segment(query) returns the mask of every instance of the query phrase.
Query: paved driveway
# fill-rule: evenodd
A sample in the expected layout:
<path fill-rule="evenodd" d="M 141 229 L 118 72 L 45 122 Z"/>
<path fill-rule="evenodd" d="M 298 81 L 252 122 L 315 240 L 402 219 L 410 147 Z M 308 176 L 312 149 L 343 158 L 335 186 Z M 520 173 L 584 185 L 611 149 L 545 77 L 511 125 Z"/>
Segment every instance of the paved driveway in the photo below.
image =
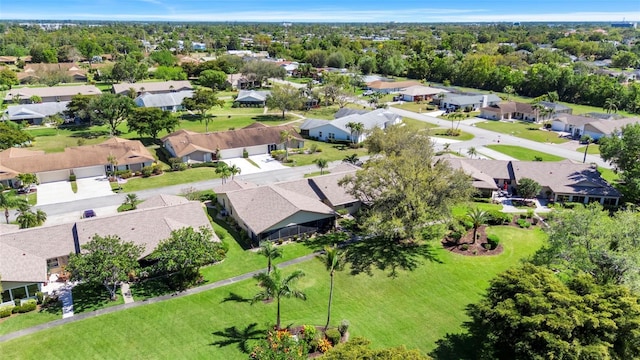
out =
<path fill-rule="evenodd" d="M 287 168 L 279 162 L 275 160 L 268 154 L 262 155 L 256 155 L 248 157 L 260 167 L 257 167 L 245 159 L 243 158 L 237 158 L 223 159 L 223 162 L 230 166 L 234 165 L 238 166 L 241 170 L 241 175 L 244 175 L 257 173 L 274 170 L 279 170 L 285 168 Z"/>
<path fill-rule="evenodd" d="M 77 192 L 73 193 L 70 182 L 66 181 L 55 182 L 38 185 L 37 206 L 46 205 L 73 201 L 92 198 L 101 197 L 113 194 L 109 183 L 105 177 L 99 177 L 84 178 L 76 180 L 77 188 Z"/>

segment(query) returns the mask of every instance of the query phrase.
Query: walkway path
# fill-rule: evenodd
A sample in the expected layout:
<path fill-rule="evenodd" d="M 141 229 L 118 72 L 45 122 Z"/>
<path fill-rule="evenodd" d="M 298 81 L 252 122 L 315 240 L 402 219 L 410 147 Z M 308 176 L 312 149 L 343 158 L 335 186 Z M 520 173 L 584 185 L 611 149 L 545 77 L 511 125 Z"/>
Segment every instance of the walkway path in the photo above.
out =
<path fill-rule="evenodd" d="M 63 313 L 62 317 L 63 319 L 72 318 L 74 315 L 74 310 L 72 292 L 73 285 L 68 283 L 59 290 L 59 298 L 62 303 L 62 309 Z"/>
<path fill-rule="evenodd" d="M 35 333 L 44 330 L 73 322 L 108 314 L 123 310 L 160 302 L 176 298 L 199 293 L 232 284 L 252 278 L 256 274 L 267 271 L 265 269 L 258 270 L 198 287 L 189 289 L 183 292 L 169 294 L 136 302 L 127 303 L 76 315 L 72 317 L 62 319 L 49 322 L 0 336 L 0 342 L 4 342 Z M 318 252 L 280 263 L 277 267 L 282 268 L 309 260 L 321 254 Z"/>
<path fill-rule="evenodd" d="M 123 298 L 125 304 L 133 303 L 134 299 L 131 293 L 129 283 L 122 283 L 121 286 L 121 291 Z"/>

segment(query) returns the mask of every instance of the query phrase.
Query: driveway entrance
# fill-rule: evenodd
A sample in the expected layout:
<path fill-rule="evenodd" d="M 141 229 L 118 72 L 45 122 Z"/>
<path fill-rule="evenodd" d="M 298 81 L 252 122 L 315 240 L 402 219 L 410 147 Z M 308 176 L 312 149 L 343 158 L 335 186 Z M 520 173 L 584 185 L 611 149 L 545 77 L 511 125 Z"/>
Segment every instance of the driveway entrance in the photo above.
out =
<path fill-rule="evenodd" d="M 76 180 L 77 192 L 73 192 L 69 181 L 52 182 L 38 185 L 37 205 L 46 205 L 67 202 L 84 199 L 107 196 L 113 194 L 109 181 L 103 176 L 97 177 L 89 177 Z"/>
<path fill-rule="evenodd" d="M 235 165 L 241 169 L 241 175 L 257 173 L 273 170 L 277 170 L 287 168 L 269 155 L 265 154 L 263 155 L 253 155 L 248 158 L 260 167 L 258 167 L 251 163 L 247 159 L 241 158 L 231 158 L 221 160 L 229 166 Z"/>

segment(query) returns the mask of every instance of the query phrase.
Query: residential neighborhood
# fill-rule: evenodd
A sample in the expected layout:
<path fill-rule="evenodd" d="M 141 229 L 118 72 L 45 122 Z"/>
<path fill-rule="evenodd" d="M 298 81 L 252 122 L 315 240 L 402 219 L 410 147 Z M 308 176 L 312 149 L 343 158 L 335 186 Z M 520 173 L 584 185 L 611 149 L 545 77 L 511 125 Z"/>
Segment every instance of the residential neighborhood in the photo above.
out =
<path fill-rule="evenodd" d="M 275 358 L 486 359 L 595 358 L 631 359 L 640 357 L 639 249 L 635 239 L 640 230 L 640 163 L 640 34 L 633 23 L 482 20 L 466 22 L 480 9 L 474 4 L 454 22 L 380 19 L 365 6 L 355 18 L 332 17 L 282 23 L 261 19 L 246 19 L 246 3 L 223 20 L 175 21 L 149 4 L 146 16 L 132 15 L 131 19 L 67 21 L 0 20 L 0 96 L 0 211 L 0 354 L 9 358 L 168 358 L 271 359 Z M 121 4 L 123 11 L 138 8 L 138 4 Z M 270 12 L 255 4 L 254 14 Z M 555 319 L 562 329 L 540 320 Z"/>

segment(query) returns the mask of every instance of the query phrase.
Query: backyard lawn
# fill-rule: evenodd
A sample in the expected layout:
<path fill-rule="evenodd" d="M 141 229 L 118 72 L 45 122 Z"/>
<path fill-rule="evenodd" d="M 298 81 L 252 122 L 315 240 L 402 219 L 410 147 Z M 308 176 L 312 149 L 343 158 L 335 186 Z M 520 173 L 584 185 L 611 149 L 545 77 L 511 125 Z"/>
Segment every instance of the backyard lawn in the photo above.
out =
<path fill-rule="evenodd" d="M 554 155 L 525 148 L 524 147 L 508 145 L 486 145 L 486 147 L 522 161 L 535 161 L 537 158 L 542 160 L 540 161 L 559 161 L 564 160 L 564 158 Z"/>
<path fill-rule="evenodd" d="M 211 167 L 202 167 L 198 168 L 193 168 L 182 171 L 166 171 L 162 174 L 153 176 L 146 178 L 138 177 L 127 179 L 127 183 L 121 184 L 123 192 L 134 192 L 146 189 L 162 187 L 174 185 L 184 184 L 185 189 L 189 187 L 188 183 L 209 180 L 219 178 L 219 174 L 215 174 L 215 168 Z"/>
<path fill-rule="evenodd" d="M 487 121 L 485 122 L 480 122 L 475 124 L 476 127 L 492 131 L 515 136 L 538 142 L 560 144 L 570 140 L 560 137 L 556 132 L 541 130 L 542 125 L 533 123 L 519 122 Z"/>
<path fill-rule="evenodd" d="M 396 104 L 392 105 L 392 107 L 418 113 L 424 113 L 437 110 L 437 106 L 424 102 L 405 102 L 401 104 Z"/>
<path fill-rule="evenodd" d="M 327 159 L 329 161 L 343 160 L 347 156 L 354 154 L 361 156 L 367 155 L 367 151 L 365 148 L 353 149 L 347 145 L 333 144 L 324 142 L 305 139 L 305 148 L 309 149 L 314 143 L 320 151 L 313 154 L 301 154 L 289 155 L 289 159 L 295 162 L 292 164 L 286 164 L 284 165 L 301 166 L 313 164 L 316 159 L 321 158 Z"/>
<path fill-rule="evenodd" d="M 276 303 L 250 305 L 248 301 L 258 290 L 253 279 L 197 294 L 88 319 L 47 330 L 0 344 L 0 353 L 7 358 L 40 359 L 44 354 L 51 358 L 63 358 L 72 355 L 79 358 L 100 358 L 106 354 L 126 358 L 182 358 L 188 353 L 190 358 L 245 359 L 249 355 L 240 351 L 244 345 L 251 350 L 254 340 L 275 318 Z M 363 336 L 371 340 L 375 347 L 386 347 L 404 344 L 409 348 L 416 348 L 426 353 L 435 347 L 435 342 L 446 334 L 460 332 L 462 323 L 469 319 L 463 311 L 468 304 L 479 300 L 490 279 L 536 251 L 544 242 L 544 232 L 537 230 L 523 230 L 510 227 L 497 227 L 487 230 L 498 235 L 506 251 L 496 256 L 464 256 L 451 253 L 437 246 L 435 253 L 441 263 L 427 262 L 412 272 L 401 272 L 395 278 L 376 270 L 372 275 L 350 275 L 348 271 L 337 272 L 331 323 L 338 324 L 343 319 L 349 319 L 351 336 Z M 282 305 L 283 324 L 323 324 L 325 318 L 329 276 L 319 260 L 310 260 L 286 269 L 286 273 L 300 268 L 307 274 L 297 285 L 307 294 L 307 301 L 284 299 Z"/>

